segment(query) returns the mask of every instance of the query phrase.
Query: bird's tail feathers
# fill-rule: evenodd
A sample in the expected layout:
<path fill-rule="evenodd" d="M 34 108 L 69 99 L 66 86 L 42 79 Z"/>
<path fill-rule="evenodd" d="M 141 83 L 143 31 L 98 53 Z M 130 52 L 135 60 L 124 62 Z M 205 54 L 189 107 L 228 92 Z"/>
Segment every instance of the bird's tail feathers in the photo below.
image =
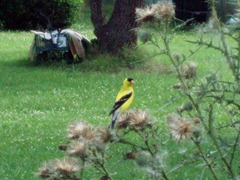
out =
<path fill-rule="evenodd" d="M 115 111 L 112 115 L 112 121 L 110 126 L 112 130 L 113 129 L 116 121 L 120 114 L 120 111 L 119 110 Z"/>

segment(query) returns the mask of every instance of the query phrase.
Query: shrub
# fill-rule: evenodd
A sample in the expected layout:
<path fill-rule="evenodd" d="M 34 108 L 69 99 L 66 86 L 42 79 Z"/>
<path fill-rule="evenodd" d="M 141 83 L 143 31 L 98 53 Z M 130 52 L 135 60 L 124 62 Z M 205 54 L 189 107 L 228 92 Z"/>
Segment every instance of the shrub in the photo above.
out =
<path fill-rule="evenodd" d="M 74 0 L 75 1 L 69 0 L 55 0 L 49 1 L 45 0 L 41 1 L 33 0 L 28 1 L 14 0 L 3 0 L 0 4 L 0 10 L 1 8 L 0 17 L 0 21 L 5 29 L 23 30 L 41 28 L 48 28 L 49 23 L 48 20 L 51 21 L 53 27 L 57 28 L 61 28 L 70 25 L 73 20 L 78 8 L 80 5 L 80 1 Z"/>

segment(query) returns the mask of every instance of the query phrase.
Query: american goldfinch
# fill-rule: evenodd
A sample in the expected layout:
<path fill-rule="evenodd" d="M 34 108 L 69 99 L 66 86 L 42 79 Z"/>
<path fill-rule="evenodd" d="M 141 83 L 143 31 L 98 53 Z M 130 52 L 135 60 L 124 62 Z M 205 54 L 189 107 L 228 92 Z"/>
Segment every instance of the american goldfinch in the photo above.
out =
<path fill-rule="evenodd" d="M 110 127 L 113 129 L 116 121 L 120 114 L 121 113 L 127 110 L 132 102 L 134 96 L 134 92 L 133 88 L 134 80 L 131 78 L 126 78 L 123 82 L 123 84 L 120 90 L 117 95 L 114 105 L 109 115 L 113 114 L 112 115 L 112 122 Z"/>

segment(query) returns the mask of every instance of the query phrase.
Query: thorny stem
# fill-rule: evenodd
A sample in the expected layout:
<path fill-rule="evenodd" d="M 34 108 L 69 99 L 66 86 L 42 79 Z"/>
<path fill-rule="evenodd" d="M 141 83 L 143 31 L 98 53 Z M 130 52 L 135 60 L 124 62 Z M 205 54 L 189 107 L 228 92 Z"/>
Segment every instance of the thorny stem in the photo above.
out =
<path fill-rule="evenodd" d="M 109 174 L 106 169 L 104 163 L 104 155 L 102 153 L 102 158 L 103 160 L 100 164 L 100 165 L 107 177 L 109 177 L 111 180 L 111 176 L 110 178 Z"/>
<path fill-rule="evenodd" d="M 240 81 L 239 80 L 240 77 L 238 72 L 240 71 L 235 69 L 238 69 L 235 64 L 228 49 L 228 48 L 227 44 L 226 39 L 222 30 L 220 24 L 218 17 L 217 12 L 215 8 L 215 0 L 209 0 L 209 1 L 212 11 L 214 19 L 217 21 L 217 29 L 220 35 L 221 40 L 223 47 L 225 51 L 225 56 L 227 59 L 227 61 L 231 70 L 232 70 L 233 74 L 238 85 L 239 85 Z M 214 144 L 218 151 L 220 155 L 221 159 L 226 166 L 228 171 L 232 178 L 234 178 L 234 174 L 231 166 L 224 157 L 224 156 L 222 153 L 221 149 L 220 149 L 215 137 L 214 134 L 210 134 L 211 139 L 212 139 Z M 240 61 L 239 59 L 238 62 Z"/>
<path fill-rule="evenodd" d="M 161 173 L 164 179 L 167 180 L 168 180 L 168 178 L 164 170 L 162 169 L 161 168 Z"/>
<path fill-rule="evenodd" d="M 107 177 L 110 179 L 112 179 L 110 175 L 109 177 L 109 174 L 105 167 L 104 163 L 105 163 L 104 159 L 104 155 L 105 154 L 101 153 L 102 159 L 102 161 L 96 161 L 94 162 L 96 166 L 95 165 L 96 169 L 99 169 L 97 170 L 102 171 L 105 175 Z M 93 151 L 93 153 L 94 157 L 98 158 L 97 154 Z"/>
<path fill-rule="evenodd" d="M 237 59 L 238 63 L 237 70 L 238 70 L 238 74 L 240 74 L 240 33 L 238 30 L 238 61 Z M 239 85 L 239 84 L 238 83 L 238 85 Z"/>
<path fill-rule="evenodd" d="M 233 161 L 235 156 L 235 153 L 237 149 L 238 143 L 240 136 L 240 132 L 239 130 L 236 138 L 235 141 L 231 155 L 230 162 L 229 163 L 232 168 Z"/>
<path fill-rule="evenodd" d="M 144 138 L 144 142 L 148 150 L 151 154 L 153 157 L 155 154 L 152 150 L 149 144 L 148 138 L 149 140 L 148 134 L 148 132 Z"/>
<path fill-rule="evenodd" d="M 217 180 L 218 179 L 212 167 L 210 162 L 208 162 L 207 158 L 206 158 L 202 149 L 199 143 L 197 142 L 192 138 L 191 138 L 194 143 L 197 147 L 199 151 L 199 153 L 200 153 L 202 158 L 208 167 L 212 174 L 215 180 L 216 179 Z"/>
<path fill-rule="evenodd" d="M 146 150 L 150 153 L 153 158 L 155 157 L 156 153 L 157 152 L 153 152 L 149 144 L 148 138 L 148 134 L 146 135 L 140 134 L 142 133 L 138 130 L 136 129 L 132 129 L 144 140 L 144 142 L 147 148 L 144 149 Z M 167 180 L 168 180 L 167 174 L 165 172 L 163 168 L 160 167 L 162 166 L 159 166 L 160 168 L 161 173 L 164 179 Z M 153 131 L 152 133 L 154 133 Z M 157 177 L 156 178 L 157 180 Z"/>
<path fill-rule="evenodd" d="M 231 69 L 235 79 L 238 85 L 240 85 L 240 81 L 239 68 L 240 59 L 238 60 L 238 64 L 237 68 L 236 65 L 231 55 L 231 53 L 228 47 L 225 36 L 223 32 L 220 24 L 220 20 L 218 18 L 217 12 L 215 6 L 215 0 L 209 0 L 211 11 L 212 9 L 212 13 L 213 17 L 217 23 L 217 30 L 220 35 L 221 42 L 223 46 L 225 56 L 229 65 L 230 69 Z"/>
<path fill-rule="evenodd" d="M 83 167 L 80 172 L 80 180 L 84 179 L 83 178 L 84 169 L 85 163 L 85 161 L 86 160 L 82 159 L 83 163 L 82 161 L 82 167 Z"/>
<path fill-rule="evenodd" d="M 148 135 L 147 133 L 146 137 L 142 137 L 144 138 L 145 145 L 147 146 L 147 149 L 150 153 L 153 158 L 155 158 L 156 152 L 153 152 L 150 146 L 149 147 Z M 165 180 L 169 180 L 168 179 L 167 175 L 164 170 L 161 166 L 160 164 L 159 166 L 160 170 L 162 175 Z M 156 171 L 159 169 L 154 170 Z M 156 177 L 155 177 L 156 179 L 158 178 Z"/>
<path fill-rule="evenodd" d="M 217 150 L 221 158 L 221 159 L 226 166 L 229 174 L 230 174 L 233 179 L 234 179 L 235 176 L 232 170 L 232 168 L 225 158 L 224 155 L 221 150 L 216 139 L 216 138 L 213 133 L 211 135 L 210 133 L 211 140 L 212 138 L 213 143 Z"/>
<path fill-rule="evenodd" d="M 141 146 L 128 141 L 124 139 L 120 139 L 118 142 L 125 144 L 131 145 L 131 146 L 135 148 L 139 148 L 143 150 L 147 150 L 148 149 Z"/>
<path fill-rule="evenodd" d="M 181 74 L 180 69 L 179 69 L 177 64 L 176 64 L 174 59 L 171 54 L 171 52 L 167 38 L 168 36 L 167 32 L 165 32 L 163 37 L 162 35 L 162 37 L 166 50 L 165 54 L 170 58 L 170 60 L 174 67 L 178 75 L 178 78 L 182 84 L 184 89 L 184 91 L 186 95 L 189 99 L 197 112 L 199 116 L 199 117 L 201 120 L 203 119 L 202 113 L 201 112 L 197 103 L 196 104 L 193 98 L 188 92 L 189 90 L 187 85 L 181 76 Z M 204 126 L 206 130 L 207 126 L 203 121 L 202 121 L 202 122 Z M 166 24 L 165 26 L 167 26 Z"/>
<path fill-rule="evenodd" d="M 208 124 L 208 133 L 211 134 L 213 133 L 213 105 L 211 104 L 209 105 L 209 109 Z"/>
<path fill-rule="evenodd" d="M 212 123 L 211 120 L 212 122 L 211 118 L 212 120 L 212 106 L 210 106 L 209 117 L 209 128 L 205 128 L 207 131 L 208 129 L 209 134 L 208 134 L 212 141 L 214 146 L 216 147 L 217 151 L 219 154 L 221 159 L 227 168 L 228 172 L 231 176 L 233 178 L 235 177 L 233 172 L 232 169 L 232 165 L 231 167 L 230 163 L 228 163 L 222 152 L 221 148 L 219 147 L 218 143 L 214 134 Z"/>
<path fill-rule="evenodd" d="M 197 159 L 192 158 L 194 159 L 190 158 L 192 159 L 188 161 L 188 159 L 184 160 L 181 164 L 179 164 L 171 170 L 167 173 L 171 173 L 187 165 L 189 165 L 197 162 Z"/>
<path fill-rule="evenodd" d="M 153 157 L 154 155 L 154 153 L 149 145 L 148 139 L 148 135 L 143 134 L 145 135 L 143 135 L 139 130 L 135 129 L 132 129 L 143 139 L 146 146 L 145 150 L 146 148 L 147 152 L 148 150 L 149 152 Z"/>

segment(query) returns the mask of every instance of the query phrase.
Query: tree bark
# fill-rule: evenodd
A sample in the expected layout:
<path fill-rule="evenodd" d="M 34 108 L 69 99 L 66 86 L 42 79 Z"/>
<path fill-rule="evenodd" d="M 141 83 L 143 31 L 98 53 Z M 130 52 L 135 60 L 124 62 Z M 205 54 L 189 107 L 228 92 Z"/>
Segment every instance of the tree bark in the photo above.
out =
<path fill-rule="evenodd" d="M 116 0 L 115 3 L 113 12 L 108 22 L 106 22 L 105 16 L 103 12 L 103 5 L 102 0 L 91 0 L 91 19 L 93 23 L 94 27 L 94 34 L 96 35 L 99 48 L 101 52 L 116 52 L 122 49 L 123 47 L 135 45 L 137 41 L 137 36 L 134 30 L 138 25 L 135 21 L 135 7 L 143 7 L 145 4 L 145 0 Z"/>

